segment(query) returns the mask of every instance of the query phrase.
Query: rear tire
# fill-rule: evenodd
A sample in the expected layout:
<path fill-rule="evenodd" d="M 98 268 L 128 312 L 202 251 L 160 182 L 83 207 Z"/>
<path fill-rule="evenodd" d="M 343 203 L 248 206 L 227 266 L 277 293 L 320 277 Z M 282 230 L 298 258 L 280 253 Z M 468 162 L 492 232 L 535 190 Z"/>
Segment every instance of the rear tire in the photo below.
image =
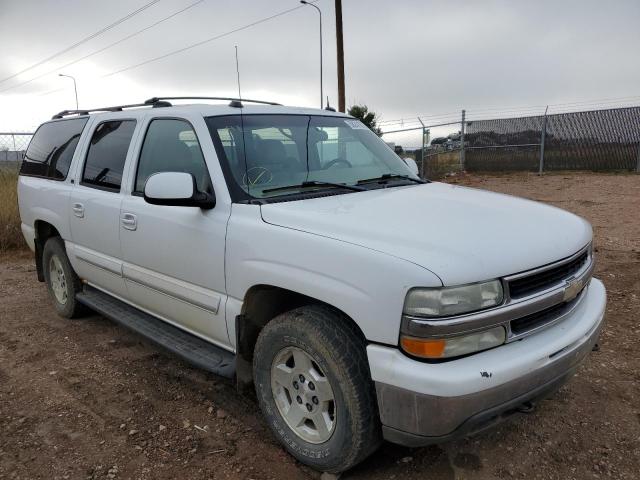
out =
<path fill-rule="evenodd" d="M 49 294 L 53 301 L 55 309 L 60 316 L 67 318 L 75 318 L 87 313 L 87 308 L 76 300 L 76 294 L 82 290 L 82 284 L 79 278 L 73 269 L 66 254 L 63 240 L 59 237 L 51 237 L 46 242 L 43 251 L 43 271 Z"/>
<path fill-rule="evenodd" d="M 273 433 L 289 452 L 301 462 L 318 470 L 336 473 L 345 471 L 363 460 L 380 446 L 382 438 L 374 386 L 370 374 L 366 353 L 366 343 L 360 332 L 350 319 L 326 307 L 317 305 L 302 307 L 279 315 L 263 328 L 256 343 L 253 366 L 255 387 L 260 406 Z"/>

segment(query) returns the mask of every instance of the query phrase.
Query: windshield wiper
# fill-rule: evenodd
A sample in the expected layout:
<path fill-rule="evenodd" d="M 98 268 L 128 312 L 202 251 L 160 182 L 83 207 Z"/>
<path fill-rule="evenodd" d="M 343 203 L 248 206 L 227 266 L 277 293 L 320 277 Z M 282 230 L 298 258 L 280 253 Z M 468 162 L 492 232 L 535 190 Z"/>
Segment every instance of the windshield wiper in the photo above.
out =
<path fill-rule="evenodd" d="M 312 181 L 306 181 L 299 184 L 290 185 L 270 188 L 262 190 L 262 193 L 267 193 L 292 189 L 302 189 L 312 187 L 329 187 L 345 189 L 353 191 L 362 191 L 366 189 L 355 185 L 349 185 L 330 182 L 320 181 L 310 180 Z"/>
<path fill-rule="evenodd" d="M 400 179 L 403 180 L 407 180 L 416 183 L 422 184 L 427 182 L 421 179 L 411 177 L 407 175 L 397 174 L 384 174 L 379 177 L 370 178 L 366 179 L 358 180 L 357 185 L 376 182 L 385 183 L 390 180 Z"/>

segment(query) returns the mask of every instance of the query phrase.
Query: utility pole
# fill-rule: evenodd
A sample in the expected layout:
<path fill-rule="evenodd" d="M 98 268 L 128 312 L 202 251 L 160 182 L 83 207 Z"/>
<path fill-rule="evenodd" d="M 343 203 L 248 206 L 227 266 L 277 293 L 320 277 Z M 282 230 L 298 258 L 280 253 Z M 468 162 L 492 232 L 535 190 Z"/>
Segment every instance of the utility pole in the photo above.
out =
<path fill-rule="evenodd" d="M 345 102 L 345 90 L 344 67 L 343 35 L 342 8 L 342 0 L 335 0 L 336 30 L 337 58 L 338 93 L 338 103 L 339 105 L 338 110 L 343 113 L 346 111 Z"/>

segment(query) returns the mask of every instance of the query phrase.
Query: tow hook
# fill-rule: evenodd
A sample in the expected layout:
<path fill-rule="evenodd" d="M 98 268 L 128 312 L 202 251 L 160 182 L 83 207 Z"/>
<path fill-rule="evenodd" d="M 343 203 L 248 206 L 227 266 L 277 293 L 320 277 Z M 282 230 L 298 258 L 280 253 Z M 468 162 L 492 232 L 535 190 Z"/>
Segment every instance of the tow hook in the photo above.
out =
<path fill-rule="evenodd" d="M 600 350 L 600 346 L 599 343 L 595 343 L 592 348 L 592 351 L 597 352 Z"/>
<path fill-rule="evenodd" d="M 531 413 L 535 410 L 535 406 L 531 401 L 527 401 L 522 404 L 515 409 L 520 413 L 528 414 Z"/>

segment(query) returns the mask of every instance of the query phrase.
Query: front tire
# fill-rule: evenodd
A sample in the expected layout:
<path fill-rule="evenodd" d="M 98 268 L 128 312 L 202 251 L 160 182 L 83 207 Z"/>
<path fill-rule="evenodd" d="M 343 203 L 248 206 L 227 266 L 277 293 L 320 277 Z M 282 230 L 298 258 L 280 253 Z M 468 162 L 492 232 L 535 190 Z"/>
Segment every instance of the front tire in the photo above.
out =
<path fill-rule="evenodd" d="M 259 404 L 275 436 L 296 459 L 318 470 L 337 473 L 347 470 L 363 460 L 379 446 L 382 439 L 375 393 L 367 361 L 365 340 L 350 319 L 324 306 L 306 306 L 281 314 L 265 326 L 259 336 L 254 353 L 254 381 Z"/>
<path fill-rule="evenodd" d="M 43 266 L 45 281 L 47 285 L 49 294 L 53 301 L 55 309 L 60 316 L 67 318 L 74 318 L 79 316 L 86 312 L 86 308 L 76 300 L 76 294 L 82 290 L 82 284 L 79 278 L 73 269 L 66 254 L 63 240 L 59 237 L 51 237 L 46 242 L 43 251 Z"/>

